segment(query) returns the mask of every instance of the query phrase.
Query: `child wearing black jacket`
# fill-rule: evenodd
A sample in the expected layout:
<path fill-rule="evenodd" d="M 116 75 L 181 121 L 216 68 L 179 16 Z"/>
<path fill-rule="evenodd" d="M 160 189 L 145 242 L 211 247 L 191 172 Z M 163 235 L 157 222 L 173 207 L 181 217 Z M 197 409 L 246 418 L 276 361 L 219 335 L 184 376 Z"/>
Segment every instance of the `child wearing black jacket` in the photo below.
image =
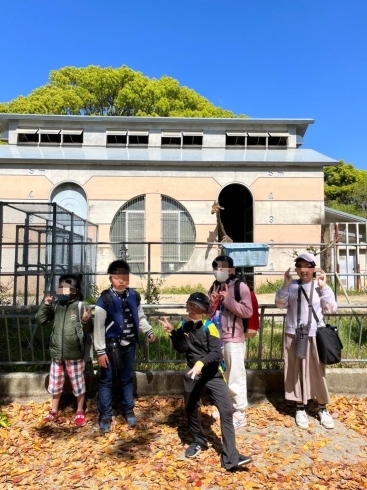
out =
<path fill-rule="evenodd" d="M 169 333 L 174 347 L 179 353 L 186 353 L 187 367 L 184 373 L 184 398 L 189 427 L 192 433 L 194 440 L 186 450 L 185 454 L 186 458 L 194 458 L 202 450 L 207 448 L 207 439 L 203 432 L 198 415 L 198 405 L 204 386 L 208 391 L 211 399 L 219 411 L 223 446 L 223 452 L 221 458 L 222 466 L 228 470 L 234 470 L 251 462 L 253 458 L 239 454 L 235 442 L 235 433 L 232 418 L 232 407 L 220 362 L 222 358 L 219 333 L 215 325 L 210 321 L 203 318 L 209 309 L 209 299 L 205 294 L 198 292 L 190 295 L 187 302 L 188 321 L 183 321 L 176 331 L 165 316 L 159 320 L 165 331 Z"/>

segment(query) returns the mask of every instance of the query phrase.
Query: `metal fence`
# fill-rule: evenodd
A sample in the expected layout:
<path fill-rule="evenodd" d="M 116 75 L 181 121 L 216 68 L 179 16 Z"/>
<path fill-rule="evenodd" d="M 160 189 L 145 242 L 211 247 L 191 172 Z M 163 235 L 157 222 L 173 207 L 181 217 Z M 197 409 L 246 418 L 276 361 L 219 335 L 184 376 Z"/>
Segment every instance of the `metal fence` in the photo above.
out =
<path fill-rule="evenodd" d="M 52 325 L 37 327 L 34 317 L 38 307 L 30 306 L 17 307 L 13 306 L 0 306 L 0 372 L 18 371 L 45 370 L 50 362 L 49 353 L 49 342 Z M 283 367 L 283 345 L 285 321 L 285 311 L 276 309 L 274 304 L 259 305 L 260 329 L 256 338 L 247 341 L 246 359 L 247 367 L 255 369 L 274 369 Z M 185 316 L 185 305 L 175 305 L 143 305 L 146 314 L 155 332 L 156 340 L 155 344 L 150 344 L 142 337 L 141 348 L 137 351 L 136 362 L 137 367 L 141 369 L 172 369 L 180 367 L 184 361 L 184 357 L 176 353 L 167 335 L 161 327 L 157 320 L 159 316 L 168 316 L 175 326 Z M 344 346 L 341 367 L 367 367 L 367 306 L 345 305 L 339 305 L 339 312 L 326 318 L 328 322 L 337 326 L 342 341 Z"/>
<path fill-rule="evenodd" d="M 97 226 L 54 203 L 14 202 L 0 202 L 0 280 L 0 291 L 11 292 L 9 299 L 9 304 L 16 305 L 39 304 L 43 297 L 45 290 L 54 291 L 58 275 L 68 272 L 81 273 L 87 275 L 83 286 L 85 294 L 90 288 L 90 284 L 95 282 L 94 276 L 97 265 L 97 252 L 98 230 Z"/>

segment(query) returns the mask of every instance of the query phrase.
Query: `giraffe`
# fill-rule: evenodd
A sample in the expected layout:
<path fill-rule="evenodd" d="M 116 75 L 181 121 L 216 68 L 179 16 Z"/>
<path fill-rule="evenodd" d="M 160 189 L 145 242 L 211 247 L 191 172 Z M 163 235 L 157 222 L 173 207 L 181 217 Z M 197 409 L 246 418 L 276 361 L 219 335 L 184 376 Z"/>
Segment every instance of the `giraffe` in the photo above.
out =
<path fill-rule="evenodd" d="M 216 214 L 217 224 L 217 226 L 218 242 L 223 243 L 232 243 L 233 241 L 226 233 L 223 224 L 221 220 L 220 213 L 221 210 L 224 210 L 224 208 L 220 206 L 218 201 L 214 201 L 213 206 L 212 204 L 211 214 Z M 222 254 L 223 252 L 223 246 L 220 246 L 219 248 L 221 252 Z"/>

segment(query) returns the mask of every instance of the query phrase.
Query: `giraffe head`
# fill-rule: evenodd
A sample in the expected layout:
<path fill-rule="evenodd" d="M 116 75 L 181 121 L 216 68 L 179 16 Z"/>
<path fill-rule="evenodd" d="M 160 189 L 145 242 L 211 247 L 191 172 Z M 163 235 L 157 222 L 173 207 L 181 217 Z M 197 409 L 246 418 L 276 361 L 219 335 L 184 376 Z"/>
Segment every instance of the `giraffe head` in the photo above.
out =
<path fill-rule="evenodd" d="M 220 212 L 220 210 L 224 210 L 224 208 L 220 206 L 218 201 L 214 201 L 213 206 L 212 204 L 211 214 L 216 214 Z"/>

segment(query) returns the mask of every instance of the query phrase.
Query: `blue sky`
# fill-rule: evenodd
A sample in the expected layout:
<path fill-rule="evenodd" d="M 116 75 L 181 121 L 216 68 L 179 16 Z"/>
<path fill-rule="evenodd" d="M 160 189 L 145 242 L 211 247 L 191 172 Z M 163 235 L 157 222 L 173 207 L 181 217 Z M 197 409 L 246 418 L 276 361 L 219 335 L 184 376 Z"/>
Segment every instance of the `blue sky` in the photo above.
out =
<path fill-rule="evenodd" d="M 192 88 L 215 104 L 239 114 L 263 118 L 314 118 L 315 122 L 306 133 L 304 147 L 312 148 L 335 159 L 342 159 L 360 169 L 367 169 L 367 29 L 367 1 L 360 0 L 85 0 L 0 0 L 2 75 L 0 79 L 0 101 L 7 102 L 19 95 L 27 95 L 34 89 L 46 83 L 50 70 L 72 65 L 80 67 L 91 65 L 119 67 L 124 64 L 149 76 L 157 78 L 167 75 Z"/>

